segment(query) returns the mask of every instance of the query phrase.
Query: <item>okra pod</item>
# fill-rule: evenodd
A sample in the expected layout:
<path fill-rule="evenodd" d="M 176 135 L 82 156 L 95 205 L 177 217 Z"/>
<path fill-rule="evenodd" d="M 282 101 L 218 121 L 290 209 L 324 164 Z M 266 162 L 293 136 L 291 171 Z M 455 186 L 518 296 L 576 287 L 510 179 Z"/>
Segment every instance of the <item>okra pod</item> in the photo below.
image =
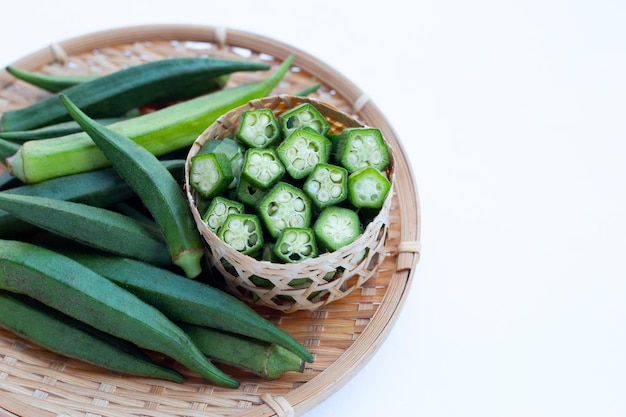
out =
<path fill-rule="evenodd" d="M 19 144 L 32 140 L 47 139 L 59 137 L 82 131 L 82 128 L 74 121 L 68 121 L 36 129 L 22 131 L 0 132 L 0 139 L 4 139 Z M 130 116 L 128 117 L 121 117 L 98 119 L 99 123 L 107 125 L 128 119 Z"/>
<path fill-rule="evenodd" d="M 119 285 L 160 310 L 172 320 L 209 327 L 250 337 L 279 345 L 295 353 L 303 359 L 309 362 L 313 360 L 311 353 L 288 334 L 264 318 L 242 301 L 230 294 L 195 280 L 190 280 L 172 271 L 125 257 L 111 255 L 85 250 L 80 250 L 70 247 L 64 254 Z"/>
<path fill-rule="evenodd" d="M 175 370 L 160 365 L 150 359 L 142 350 L 122 339 L 117 338 L 87 325 L 81 321 L 74 319 L 31 298 L 6 291 L 0 290 L 0 326 L 35 344 L 66 357 L 76 359 L 111 370 L 131 375 L 163 379 L 179 382 L 184 382 L 184 377 Z"/>
<path fill-rule="evenodd" d="M 4 162 L 18 151 L 20 146 L 16 143 L 5 139 L 0 138 L 0 162 Z"/>
<path fill-rule="evenodd" d="M 7 66 L 6 71 L 15 77 L 27 83 L 51 92 L 58 92 L 78 84 L 80 84 L 97 79 L 100 75 L 96 74 L 50 74 L 23 70 L 13 66 Z"/>
<path fill-rule="evenodd" d="M 61 99 L 74 119 L 81 125 L 112 164 L 118 173 L 135 192 L 153 217 L 163 234 L 173 263 L 181 268 L 189 278 L 196 278 L 202 271 L 201 260 L 204 254 L 204 248 L 201 238 L 179 184 L 170 173 L 152 153 L 126 137 L 94 121 L 65 96 L 61 94 Z"/>
<path fill-rule="evenodd" d="M 210 363 L 186 334 L 161 312 L 131 293 L 74 260 L 53 251 L 25 242 L 0 240 L 0 289 L 29 296 L 48 306 L 105 332 L 135 344 L 139 347 L 163 353 L 216 384 L 234 388 L 240 384 Z"/>
<path fill-rule="evenodd" d="M 290 351 L 275 344 L 261 341 L 243 336 L 221 331 L 207 327 L 181 323 L 177 323 L 185 331 L 204 354 L 215 361 L 249 371 L 263 378 L 274 379 L 278 378 L 287 372 L 303 372 L 305 363 L 302 359 Z"/>
<path fill-rule="evenodd" d="M 215 85 L 211 80 L 217 77 L 236 71 L 254 71 L 270 69 L 267 64 L 216 58 L 181 57 L 156 60 L 128 67 L 73 86 L 26 107 L 7 111 L 0 117 L 0 130 L 7 131 L 26 130 L 71 120 L 59 98 L 61 92 L 94 118 L 113 117 L 142 105 L 155 102 L 187 99 L 213 90 Z"/>
<path fill-rule="evenodd" d="M 46 197 L 58 200 L 71 201 L 104 208 L 126 200 L 132 197 L 134 193 L 121 177 L 111 167 L 98 170 L 51 179 L 37 184 L 23 184 L 2 191 L 11 194 L 16 194 Z M 31 230 L 34 226 L 15 217 L 6 211 L 0 210 L 0 237 L 15 236 L 26 231 Z M 162 161 L 163 165 L 179 180 L 183 178 L 184 172 L 184 159 Z M 4 171 L 3 174 L 9 175 L 9 171 Z"/>
<path fill-rule="evenodd" d="M 160 109 L 153 112 L 109 125 L 111 129 L 131 139 L 158 157 L 191 145 L 202 131 L 223 114 L 234 108 L 247 103 L 253 99 L 263 97 L 270 93 L 291 67 L 294 57 L 290 55 L 274 73 L 265 79 L 231 88 L 224 89 Z M 8 158 L 7 163 L 13 175 L 26 183 L 34 183 L 61 176 L 98 169 L 111 165 L 107 159 L 93 142 L 87 133 L 81 132 L 57 138 L 25 142 L 14 156 Z"/>
<path fill-rule="evenodd" d="M 170 259 L 167 247 L 163 241 L 162 237 L 135 220 L 119 213 L 107 209 L 69 201 L 65 201 L 44 197 L 13 194 L 2 192 L 0 196 L 0 209 L 8 212 L 13 216 L 64 237 L 78 241 L 89 246 L 117 254 L 122 254 L 159 265 L 165 266 L 170 264 Z"/>

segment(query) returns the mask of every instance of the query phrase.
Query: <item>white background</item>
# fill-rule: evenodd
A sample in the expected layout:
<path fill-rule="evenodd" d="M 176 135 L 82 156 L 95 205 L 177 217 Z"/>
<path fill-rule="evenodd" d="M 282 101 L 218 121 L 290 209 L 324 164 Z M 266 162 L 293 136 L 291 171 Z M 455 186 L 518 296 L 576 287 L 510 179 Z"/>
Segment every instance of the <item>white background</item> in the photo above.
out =
<path fill-rule="evenodd" d="M 626 244 L 626 170 L 623 163 L 626 156 L 626 3 L 617 0 L 419 1 L 344 2 L 334 1 L 117 1 L 90 2 L 61 0 L 36 2 L 23 0 L 3 3 L 0 24 L 0 65 L 6 65 L 53 42 L 104 29 L 146 23 L 194 23 L 224 26 L 262 34 L 304 50 L 343 73 L 368 94 L 388 118 L 408 152 L 419 193 L 422 212 L 422 255 L 407 302 L 389 337 L 369 363 L 338 392 L 305 415 L 309 417 L 335 416 L 522 417 L 626 416 L 626 268 L 623 255 Z"/>

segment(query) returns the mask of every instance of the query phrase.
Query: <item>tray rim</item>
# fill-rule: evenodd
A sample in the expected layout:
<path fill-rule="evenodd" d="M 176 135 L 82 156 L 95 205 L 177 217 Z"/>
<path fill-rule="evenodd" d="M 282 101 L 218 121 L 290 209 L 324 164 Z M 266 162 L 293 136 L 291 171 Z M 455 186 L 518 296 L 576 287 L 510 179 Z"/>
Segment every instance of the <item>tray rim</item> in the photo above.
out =
<path fill-rule="evenodd" d="M 384 120 L 383 133 L 391 138 L 398 152 L 397 161 L 406 171 L 412 181 L 409 195 L 397 196 L 401 219 L 408 215 L 406 207 L 415 207 L 415 230 L 401 229 L 401 243 L 407 243 L 407 250 L 398 252 L 397 266 L 391 277 L 389 286 L 370 322 L 356 340 L 328 367 L 306 383 L 282 396 L 297 415 L 304 414 L 339 390 L 361 370 L 378 350 L 387 337 L 404 305 L 414 277 L 414 273 L 420 256 L 421 215 L 418 193 L 412 169 L 406 158 L 406 153 L 400 140 L 380 110 L 366 94 L 351 81 L 328 65 L 306 52 L 283 42 L 255 33 L 220 26 L 189 24 L 169 24 L 165 23 L 114 27 L 69 38 L 40 49 L 10 64 L 28 70 L 33 69 L 59 59 L 59 51 L 72 55 L 107 46 L 136 42 L 171 40 L 209 42 L 232 46 L 231 40 L 239 40 L 243 37 L 254 35 L 255 45 L 237 45 L 265 52 L 271 49 L 272 55 L 281 60 L 292 54 L 296 55 L 296 65 L 304 70 L 313 65 L 317 71 L 311 73 L 323 81 L 330 75 L 342 81 L 333 88 L 354 106 L 363 119 L 379 118 Z M 240 417 L 276 416 L 277 411 L 265 402 L 236 415 Z M 3 69 L 0 73 L 0 89 L 11 79 Z M 0 414 L 15 415 L 0 404 Z"/>

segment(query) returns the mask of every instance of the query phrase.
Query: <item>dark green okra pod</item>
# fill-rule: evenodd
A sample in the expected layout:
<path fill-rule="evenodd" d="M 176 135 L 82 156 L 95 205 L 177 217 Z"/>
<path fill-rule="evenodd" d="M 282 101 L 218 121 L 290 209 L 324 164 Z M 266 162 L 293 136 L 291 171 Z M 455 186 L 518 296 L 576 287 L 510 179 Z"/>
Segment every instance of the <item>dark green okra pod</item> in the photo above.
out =
<path fill-rule="evenodd" d="M 15 217 L 44 229 L 102 250 L 143 260 L 152 263 L 164 266 L 170 264 L 170 259 L 167 247 L 161 236 L 139 222 L 129 217 L 107 209 L 74 202 L 58 200 L 51 198 L 35 196 L 12 194 L 3 191 L 0 195 L 0 208 Z"/>
<path fill-rule="evenodd" d="M 140 347 L 162 353 L 178 361 L 216 384 L 234 388 L 240 383 L 221 371 L 208 361 L 184 332 L 161 312 L 136 296 L 88 268 L 66 256 L 45 248 L 28 243 L 16 241 L 0 240 L 0 289 L 29 296 L 50 307 L 105 332 L 135 344 Z"/>
<path fill-rule="evenodd" d="M 201 259 L 204 254 L 204 247 L 192 216 L 179 184 L 152 153 L 128 138 L 96 122 L 84 113 L 65 96 L 61 94 L 61 99 L 71 115 L 85 130 L 111 163 L 113 167 L 139 197 L 153 217 L 165 237 L 172 261 L 183 270 L 186 275 L 191 278 L 197 277 L 202 272 Z"/>
<path fill-rule="evenodd" d="M 303 359 L 309 362 L 313 359 L 311 353 L 288 334 L 261 316 L 239 299 L 222 291 L 194 280 L 190 280 L 169 270 L 124 257 L 101 254 L 69 248 L 66 255 L 114 282 L 160 310 L 167 316 L 176 321 L 210 327 L 277 344 L 295 353 Z"/>
<path fill-rule="evenodd" d="M 9 292 L 0 290 L 0 326 L 5 328 L 31 342 L 48 349 L 53 352 L 125 374 L 170 380 L 176 382 L 183 382 L 184 378 L 180 373 L 160 365 L 153 361 L 141 350 L 132 344 L 91 327 L 80 321 L 72 318 L 33 299 Z"/>
<path fill-rule="evenodd" d="M 261 341 L 247 337 L 217 330 L 208 327 L 179 323 L 180 327 L 186 332 L 204 354 L 215 361 L 249 371 L 264 378 L 275 379 L 287 372 L 303 372 L 305 362 L 299 357 L 290 351 L 278 345 Z"/>

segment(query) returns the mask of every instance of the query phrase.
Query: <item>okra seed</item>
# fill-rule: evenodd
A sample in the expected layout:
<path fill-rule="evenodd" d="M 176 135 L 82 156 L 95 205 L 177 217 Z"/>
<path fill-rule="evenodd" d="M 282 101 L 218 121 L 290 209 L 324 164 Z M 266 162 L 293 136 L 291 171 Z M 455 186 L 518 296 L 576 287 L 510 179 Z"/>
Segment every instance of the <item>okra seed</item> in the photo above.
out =
<path fill-rule="evenodd" d="M 295 199 L 294 198 L 293 205 L 294 210 L 299 211 L 304 211 L 306 206 L 305 202 L 300 198 L 299 197 Z"/>

